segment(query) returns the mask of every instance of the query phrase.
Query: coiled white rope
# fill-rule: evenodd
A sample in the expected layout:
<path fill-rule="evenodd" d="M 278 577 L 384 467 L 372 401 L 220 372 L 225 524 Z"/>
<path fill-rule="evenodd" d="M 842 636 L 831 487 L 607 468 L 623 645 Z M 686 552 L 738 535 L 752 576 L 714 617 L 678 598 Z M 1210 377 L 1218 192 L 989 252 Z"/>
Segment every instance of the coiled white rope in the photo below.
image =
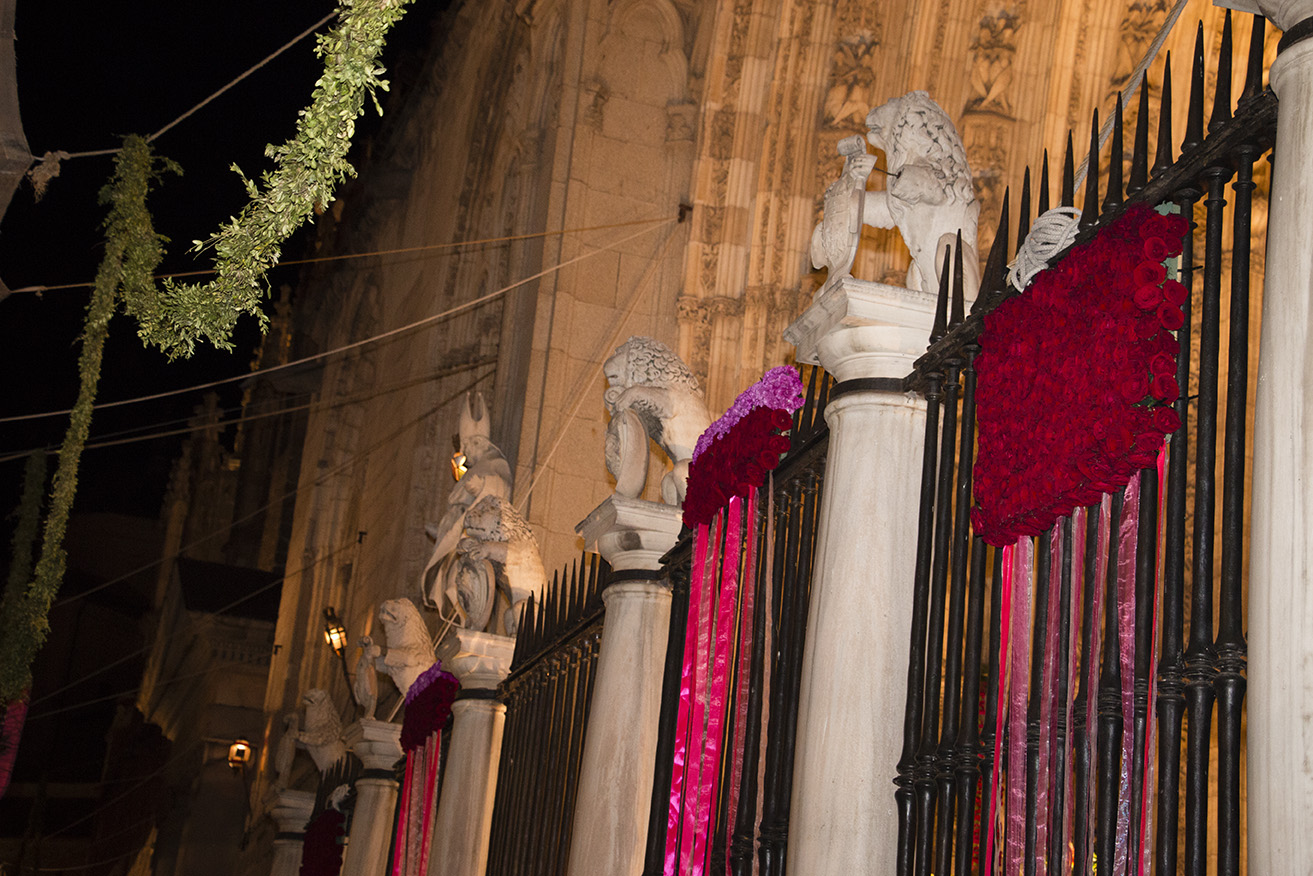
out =
<path fill-rule="evenodd" d="M 1058 206 L 1048 210 L 1037 218 L 1019 249 L 1013 262 L 1009 265 L 1008 280 L 1013 288 L 1020 291 L 1027 287 L 1035 275 L 1047 268 L 1049 262 L 1053 257 L 1073 243 L 1077 235 L 1081 211 L 1073 207 Z"/>

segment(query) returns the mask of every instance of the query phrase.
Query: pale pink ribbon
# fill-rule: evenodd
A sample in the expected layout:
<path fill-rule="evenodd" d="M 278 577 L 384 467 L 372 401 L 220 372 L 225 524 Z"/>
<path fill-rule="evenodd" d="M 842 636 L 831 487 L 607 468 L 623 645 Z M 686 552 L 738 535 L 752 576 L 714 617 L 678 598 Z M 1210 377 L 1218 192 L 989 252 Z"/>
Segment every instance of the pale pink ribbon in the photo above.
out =
<path fill-rule="evenodd" d="M 1069 648 L 1067 656 L 1067 700 L 1062 706 L 1065 710 L 1065 724 L 1068 742 L 1066 748 L 1068 754 L 1063 775 L 1060 780 L 1064 782 L 1064 808 L 1062 828 L 1062 848 L 1067 851 L 1072 845 L 1075 806 L 1073 797 L 1074 771 L 1074 758 L 1070 756 L 1074 748 L 1070 741 L 1074 738 L 1073 715 L 1079 677 L 1079 667 L 1081 615 L 1084 593 L 1083 569 L 1087 510 L 1083 507 L 1077 507 L 1072 514 L 1072 555 L 1069 559 L 1071 572 L 1072 590 L 1069 608 Z M 1069 868 L 1071 863 L 1069 855 L 1066 862 Z"/>
<path fill-rule="evenodd" d="M 994 744 L 991 774 L 990 791 L 987 812 L 988 825 L 985 840 L 985 860 L 990 871 L 995 869 L 994 849 L 998 820 L 998 803 L 1002 753 L 1006 715 L 1010 639 L 1012 587 L 1014 556 L 1018 547 L 1014 544 L 1003 547 L 1000 565 L 1002 581 L 994 583 L 996 598 L 1001 598 L 1000 615 L 1000 642 L 996 662 L 998 682 Z"/>
<path fill-rule="evenodd" d="M 1048 586 L 1045 626 L 1045 641 L 1033 643 L 1035 648 L 1042 648 L 1043 666 L 1042 690 L 1033 694 L 1040 697 L 1040 722 L 1039 726 L 1036 819 L 1036 876 L 1048 876 L 1048 839 L 1050 823 L 1050 800 L 1048 791 L 1050 778 L 1050 758 L 1053 740 L 1052 716 L 1057 705 L 1054 701 L 1057 695 L 1056 675 L 1059 639 L 1059 620 L 1062 568 L 1062 528 L 1055 524 L 1050 533 L 1050 572 L 1048 582 L 1036 581 L 1036 587 Z"/>
<path fill-rule="evenodd" d="M 1162 551 L 1158 550 L 1154 567 L 1154 579 L 1151 641 L 1149 706 L 1146 719 L 1145 748 L 1145 760 L 1142 777 L 1141 809 L 1139 823 L 1139 844 L 1140 853 L 1137 865 L 1137 875 L 1142 876 L 1149 872 L 1152 847 L 1150 830 L 1153 820 L 1153 809 L 1152 805 L 1156 764 L 1155 758 L 1157 729 L 1154 705 L 1156 700 L 1157 684 L 1156 667 L 1160 651 L 1159 611 L 1161 599 L 1161 571 Z M 1165 470 L 1168 444 L 1164 443 L 1157 458 L 1156 465 L 1158 507 L 1155 546 L 1160 545 L 1163 528 L 1165 494 Z"/>
<path fill-rule="evenodd" d="M 1140 501 L 1140 474 L 1136 473 L 1127 484 L 1119 528 L 1117 583 L 1118 642 L 1121 682 L 1122 728 L 1122 750 L 1119 780 L 1114 867 L 1113 874 L 1126 873 L 1130 831 L 1130 799 L 1132 764 L 1134 748 L 1134 684 L 1135 662 L 1136 574 Z"/>
<path fill-rule="evenodd" d="M 1097 690 L 1100 677 L 1102 630 L 1102 607 L 1106 586 L 1107 562 L 1110 531 L 1111 497 L 1105 494 L 1100 505 L 1097 532 L 1097 541 L 1091 609 L 1091 635 L 1090 660 L 1085 680 L 1087 747 L 1087 756 L 1091 765 L 1097 763 Z M 1087 781 L 1085 805 L 1086 819 L 1084 861 L 1093 861 L 1093 845 L 1096 811 L 1094 789 L 1095 781 Z"/>
<path fill-rule="evenodd" d="M 1020 539 L 1014 555 L 1016 565 L 1012 577 L 1012 601 L 1010 643 L 1010 693 L 1008 707 L 1008 787 L 1005 844 L 1005 874 L 1022 873 L 1025 856 L 1026 800 L 1026 717 L 1029 680 L 1028 666 L 1031 649 L 1028 645 L 1031 623 L 1031 588 L 1034 571 L 1034 541 L 1029 537 Z"/>

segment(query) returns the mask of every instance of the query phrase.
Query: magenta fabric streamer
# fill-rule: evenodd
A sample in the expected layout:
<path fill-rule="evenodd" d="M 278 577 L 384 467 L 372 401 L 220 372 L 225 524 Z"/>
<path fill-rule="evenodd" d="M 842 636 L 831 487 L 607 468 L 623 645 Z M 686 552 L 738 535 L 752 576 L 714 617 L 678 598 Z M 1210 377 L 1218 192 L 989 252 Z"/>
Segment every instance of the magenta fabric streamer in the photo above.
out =
<path fill-rule="evenodd" d="M 1108 642 L 1108 647 L 1118 647 L 1121 682 L 1122 725 L 1122 751 L 1119 784 L 1114 874 L 1125 874 L 1129 849 L 1130 823 L 1130 792 L 1134 736 L 1130 729 L 1134 718 L 1134 673 L 1135 665 L 1136 569 L 1140 496 L 1140 474 L 1131 478 L 1126 488 L 1118 534 L 1117 607 L 1119 643 Z"/>
<path fill-rule="evenodd" d="M 5 709 L 3 721 L 0 725 L 0 798 L 3 798 L 12 778 L 13 770 L 29 704 L 30 688 L 23 690 L 19 697 L 8 704 Z"/>
<path fill-rule="evenodd" d="M 1012 600 L 1010 644 L 1010 692 L 1008 710 L 1008 794 L 1007 802 L 1004 873 L 1013 874 L 1022 872 L 1025 852 L 1026 738 L 1026 717 L 1029 680 L 1028 669 L 1031 648 L 1027 647 L 1031 624 L 1031 590 L 1033 575 L 1034 542 L 1029 536 L 1018 541 L 1018 548 L 1014 555 L 1016 563 L 1012 578 Z"/>
<path fill-rule="evenodd" d="M 765 620 L 761 633 L 764 641 L 761 686 L 762 691 L 770 691 L 773 680 L 773 656 L 775 652 L 775 644 L 773 636 L 774 600 L 773 585 L 769 584 L 763 588 L 763 616 Z M 773 471 L 768 474 L 766 504 L 764 545 L 768 546 L 763 557 L 765 582 L 775 582 L 774 551 L 769 546 L 775 545 L 775 515 Z M 770 720 L 770 696 L 762 696 L 760 726 L 762 730 L 759 738 L 765 739 Z M 757 789 L 763 789 L 766 785 L 766 758 L 759 755 L 757 765 Z M 763 817 L 764 793 L 757 793 L 754 825 L 760 825 Z M 759 865 L 754 856 L 754 873 Z"/>
<path fill-rule="evenodd" d="M 750 489 L 746 498 L 744 537 L 745 555 L 739 602 L 739 625 L 737 665 L 735 676 L 735 710 L 732 727 L 731 770 L 727 810 L 731 823 L 737 811 L 740 796 L 748 712 L 748 691 L 750 676 L 751 644 L 754 631 L 755 577 L 757 554 L 757 528 L 756 487 Z M 726 876 L 732 876 L 728 853 L 726 859 Z M 726 835 L 732 834 L 732 826 Z"/>
<path fill-rule="evenodd" d="M 700 876 L 705 872 L 713 818 L 712 809 L 718 797 L 723 730 L 732 646 L 733 623 L 741 546 L 742 500 L 734 495 L 727 505 L 725 536 L 722 549 L 718 591 L 713 612 L 714 623 L 710 669 L 705 742 L 703 746 L 703 772 L 700 782 L 694 834 L 691 875 Z"/>
<path fill-rule="evenodd" d="M 1058 560 L 1050 563 L 1049 581 L 1036 583 L 1036 587 L 1044 586 L 1048 588 L 1048 601 L 1046 606 L 1045 641 L 1033 643 L 1035 648 L 1042 647 L 1043 669 L 1042 690 L 1036 693 L 1040 698 L 1040 713 L 1036 807 L 1037 828 L 1036 837 L 1036 876 L 1047 876 L 1048 868 L 1047 848 L 1051 814 L 1049 797 L 1050 761 L 1054 733 L 1053 716 L 1058 705 L 1055 701 L 1057 694 L 1056 674 L 1059 640 L 1059 619 L 1062 566 L 1062 531 L 1060 526 L 1053 526 L 1050 536 L 1050 556 Z"/>
<path fill-rule="evenodd" d="M 997 831 L 1000 778 L 1007 696 L 1011 621 L 1011 606 L 1014 557 L 1017 549 L 1015 544 L 1002 547 L 1001 572 L 1002 580 L 996 590 L 996 598 L 1001 598 L 1000 615 L 1000 644 L 995 664 L 998 668 L 998 693 L 991 779 L 990 786 L 991 794 L 986 813 L 988 824 L 985 840 L 985 860 L 989 869 L 995 869 L 994 844 Z"/>
<path fill-rule="evenodd" d="M 673 876 L 678 871 L 682 836 L 685 789 L 689 770 L 689 738 L 692 727 L 693 697 L 699 612 L 707 563 L 709 528 L 706 524 L 700 524 L 695 531 L 694 558 L 690 578 L 689 613 L 686 629 L 681 670 L 681 682 L 675 741 L 672 759 L 673 764 L 667 825 L 664 876 Z"/>
<path fill-rule="evenodd" d="M 1152 706 L 1156 699 L 1157 685 L 1157 674 L 1153 669 L 1157 664 L 1160 652 L 1159 612 L 1161 597 L 1161 569 L 1162 551 L 1157 551 L 1155 555 L 1151 638 L 1149 708 L 1146 715 L 1145 758 L 1142 780 L 1141 810 L 1139 814 L 1139 841 L 1137 845 L 1140 851 L 1136 869 L 1137 876 L 1143 876 L 1150 871 L 1151 841 L 1151 828 L 1153 820 L 1154 781 L 1156 765 L 1155 757 L 1157 728 L 1155 720 L 1155 710 Z M 1163 445 L 1156 462 L 1157 492 L 1158 502 L 1155 537 L 1155 546 L 1161 545 L 1163 518 L 1166 456 L 1168 444 Z"/>
<path fill-rule="evenodd" d="M 406 863 L 410 859 L 409 848 L 409 812 L 415 766 L 414 752 L 405 752 L 406 763 L 401 790 L 401 805 L 398 810 L 392 872 L 393 876 L 402 876 L 406 871 Z"/>

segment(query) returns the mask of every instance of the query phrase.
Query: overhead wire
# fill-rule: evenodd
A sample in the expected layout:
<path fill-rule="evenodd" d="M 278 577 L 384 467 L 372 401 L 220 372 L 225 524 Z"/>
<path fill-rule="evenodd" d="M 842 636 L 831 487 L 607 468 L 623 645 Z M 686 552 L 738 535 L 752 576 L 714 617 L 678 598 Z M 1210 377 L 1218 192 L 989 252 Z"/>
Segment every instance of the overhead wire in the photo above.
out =
<path fill-rule="evenodd" d="M 95 436 L 85 445 L 84 450 L 100 449 L 213 429 L 225 429 L 230 426 L 306 411 L 317 412 L 355 404 L 468 370 L 493 364 L 497 358 L 489 356 L 434 371 L 400 382 L 344 396 L 336 396 L 321 401 L 281 407 L 228 418 L 221 416 L 244 410 L 241 406 L 216 409 L 221 418 L 211 421 L 196 422 L 196 417 L 169 420 L 156 425 L 166 426 L 178 423 L 188 423 L 185 427 L 144 432 L 153 425 L 141 426 Z M 52 445 L 0 454 L 0 464 L 26 457 L 35 452 L 44 452 L 50 455 L 58 455 L 59 447 Z M 313 395 L 309 392 L 296 394 L 291 397 L 298 398 Z"/>
<path fill-rule="evenodd" d="M 663 220 L 650 220 L 659 223 L 612 242 L 607 246 L 591 250 L 542 270 L 479 297 L 388 331 L 325 351 L 285 363 L 235 376 L 147 395 L 96 404 L 93 410 L 100 410 L 159 399 L 245 380 L 257 376 L 262 376 L 315 362 L 410 332 L 466 311 L 499 297 L 514 289 L 591 257 L 611 250 L 627 242 L 665 226 L 676 224 L 678 219 L 671 217 Z M 0 423 L 23 421 L 66 415 L 72 412 L 72 408 L 35 413 L 0 417 Z"/>

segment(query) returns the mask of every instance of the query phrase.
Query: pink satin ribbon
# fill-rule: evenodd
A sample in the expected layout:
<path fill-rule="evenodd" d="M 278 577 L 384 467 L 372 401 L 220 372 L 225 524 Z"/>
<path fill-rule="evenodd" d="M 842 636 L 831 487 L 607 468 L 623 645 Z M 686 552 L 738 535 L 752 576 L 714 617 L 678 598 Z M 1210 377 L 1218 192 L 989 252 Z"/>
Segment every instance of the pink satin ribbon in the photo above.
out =
<path fill-rule="evenodd" d="M 1087 668 L 1084 690 L 1086 701 L 1087 753 L 1090 765 L 1097 763 L 1097 691 L 1100 675 L 1100 660 L 1102 633 L 1102 605 L 1106 588 L 1107 561 L 1110 530 L 1111 497 L 1105 494 L 1099 507 L 1094 581 L 1089 583 L 1094 588 L 1091 595 L 1091 633 L 1090 662 Z M 1093 861 L 1093 846 L 1096 812 L 1094 788 L 1095 782 L 1087 782 L 1085 805 L 1086 816 L 1084 861 Z"/>
<path fill-rule="evenodd" d="M 1159 549 L 1155 555 L 1151 642 L 1149 706 L 1146 719 L 1145 756 L 1142 779 L 1141 811 L 1139 815 L 1139 844 L 1140 853 L 1137 865 L 1137 875 L 1142 876 L 1150 871 L 1151 844 L 1150 840 L 1153 817 L 1154 781 L 1156 765 L 1156 725 L 1154 704 L 1156 700 L 1157 684 L 1156 668 L 1160 653 L 1159 611 L 1161 598 L 1161 569 L 1162 553 Z M 1165 472 L 1168 444 L 1165 443 L 1157 458 L 1156 465 L 1158 507 L 1155 546 L 1161 545 L 1165 497 Z"/>
<path fill-rule="evenodd" d="M 1036 817 L 1037 821 L 1036 840 L 1037 876 L 1048 876 L 1048 841 L 1050 826 L 1050 799 L 1048 791 L 1050 780 L 1050 759 L 1054 734 L 1053 716 L 1059 705 L 1056 701 L 1058 687 L 1056 677 L 1059 640 L 1059 621 L 1062 568 L 1062 528 L 1055 524 L 1050 533 L 1050 573 L 1048 582 L 1037 582 L 1036 586 L 1047 586 L 1048 592 L 1045 621 L 1045 640 L 1042 644 L 1043 666 L 1042 690 L 1036 694 L 1040 696 L 1040 723 L 1039 728 Z M 1036 642 L 1034 647 L 1041 647 L 1041 643 Z"/>
<path fill-rule="evenodd" d="M 985 862 L 989 871 L 995 871 L 994 846 L 998 820 L 998 793 L 1005 725 L 1010 645 L 1012 586 L 1014 555 L 1018 547 L 1014 544 L 1002 547 L 1001 572 L 1001 582 L 996 582 L 995 595 L 1001 599 L 1000 614 L 1000 642 L 996 662 L 998 682 L 994 744 L 990 787 L 991 791 L 988 803 Z"/>
<path fill-rule="evenodd" d="M 1072 584 L 1072 590 L 1069 608 L 1069 648 L 1067 656 L 1067 701 L 1062 706 L 1065 710 L 1065 726 L 1067 730 L 1067 752 L 1064 773 L 1060 780 L 1064 783 L 1064 808 L 1062 828 L 1062 849 L 1069 850 L 1072 844 L 1074 821 L 1074 758 L 1069 755 L 1074 751 L 1073 738 L 1073 714 L 1079 678 L 1080 624 L 1085 582 L 1083 581 L 1084 553 L 1087 510 L 1081 506 L 1072 512 L 1072 555 L 1069 559 Z M 1066 861 L 1070 865 L 1069 852 Z"/>

